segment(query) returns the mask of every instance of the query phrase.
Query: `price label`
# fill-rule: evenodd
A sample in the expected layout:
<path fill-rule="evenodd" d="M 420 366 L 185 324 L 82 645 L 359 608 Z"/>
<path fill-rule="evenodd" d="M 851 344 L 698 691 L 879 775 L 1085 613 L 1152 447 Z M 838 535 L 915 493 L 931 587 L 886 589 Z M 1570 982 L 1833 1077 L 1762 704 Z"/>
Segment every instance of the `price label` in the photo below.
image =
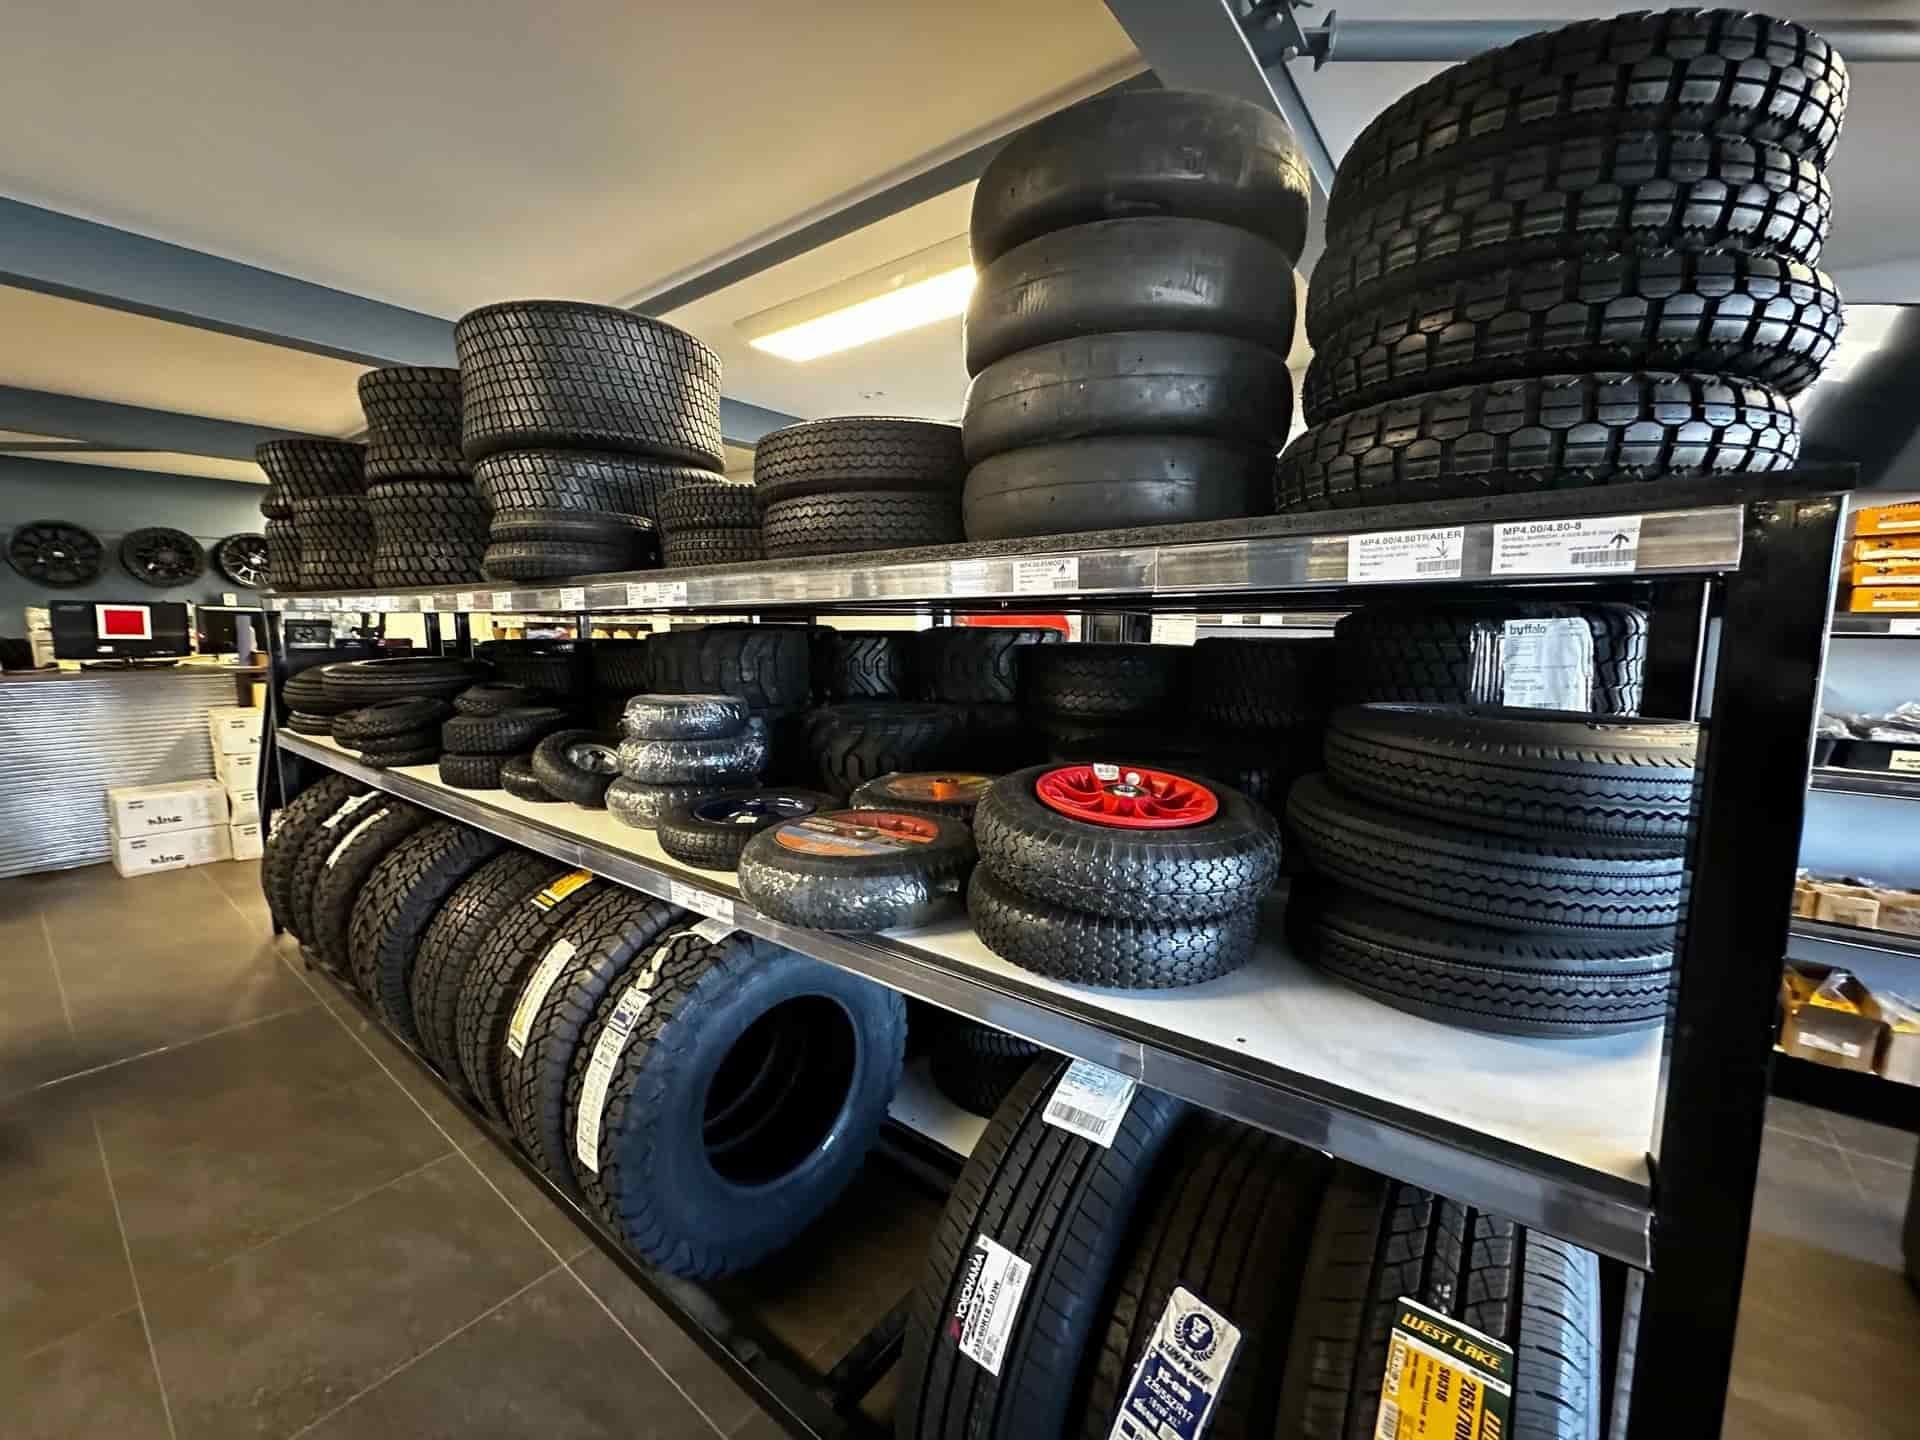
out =
<path fill-rule="evenodd" d="M 1902 618 L 1895 618 L 1888 621 L 1888 633 L 1895 635 L 1911 635 L 1920 634 L 1920 619 Z"/>
<path fill-rule="evenodd" d="M 688 932 L 711 944 L 725 939 L 739 930 L 729 919 L 712 918 L 702 922 Z"/>
<path fill-rule="evenodd" d="M 734 924 L 734 903 L 731 898 L 713 893 L 693 884 L 678 880 L 669 880 L 669 899 L 672 904 L 730 925 Z"/>
<path fill-rule="evenodd" d="M 586 607 L 586 593 L 584 587 L 564 587 L 558 593 L 557 607 L 562 610 L 577 612 L 584 611 Z"/>
<path fill-rule="evenodd" d="M 436 601 L 434 596 L 430 595 L 418 596 L 418 612 L 424 614 L 431 614 L 436 612 Z"/>
<path fill-rule="evenodd" d="M 649 609 L 686 604 L 688 596 L 687 581 L 628 583 L 626 587 L 626 603 L 629 608 L 640 609 Z"/>
<path fill-rule="evenodd" d="M 977 595 L 989 593 L 989 562 L 982 559 L 949 562 L 948 587 L 950 593 L 957 595 Z"/>
<path fill-rule="evenodd" d="M 1920 750 L 1912 749 L 1897 749 L 1889 753 L 1889 771 L 1903 773 L 1920 773 Z"/>
<path fill-rule="evenodd" d="M 1078 1135 L 1105 1148 L 1110 1148 L 1115 1134 L 1130 1105 L 1136 1086 L 1131 1078 L 1084 1061 L 1075 1061 L 1068 1068 L 1057 1085 L 1043 1115 L 1044 1122 Z"/>
<path fill-rule="evenodd" d="M 473 612 L 487 610 L 487 596 L 485 592 L 458 592 L 456 599 L 456 607 L 459 612 Z"/>
<path fill-rule="evenodd" d="M 1509 1433 L 1514 1353 L 1511 1347 L 1404 1296 L 1399 1302 L 1390 1339 L 1374 1433 L 1375 1440 L 1498 1440 Z"/>
<path fill-rule="evenodd" d="M 1151 622 L 1150 637 L 1152 642 L 1158 644 L 1192 645 L 1197 637 L 1198 619 L 1194 616 L 1154 615 Z"/>
<path fill-rule="evenodd" d="M 1491 570 L 1493 574 L 1587 574 L 1631 572 L 1636 566 L 1642 516 L 1623 516 L 1518 522 L 1495 525 Z"/>
<path fill-rule="evenodd" d="M 1175 1286 L 1136 1369 L 1107 1440 L 1196 1440 L 1204 1433 L 1243 1334 L 1238 1326 L 1182 1286 Z"/>
<path fill-rule="evenodd" d="M 492 592 L 491 601 L 491 609 L 495 612 L 505 612 L 513 610 L 513 603 L 512 592 Z"/>
<path fill-rule="evenodd" d="M 1462 575 L 1465 526 L 1367 533 L 1351 537 L 1348 543 L 1348 580 L 1357 582 L 1456 579 Z"/>
<path fill-rule="evenodd" d="M 1079 556 L 1023 558 L 1014 561 L 1014 591 L 1021 594 L 1038 593 L 1074 593 L 1080 588 Z"/>

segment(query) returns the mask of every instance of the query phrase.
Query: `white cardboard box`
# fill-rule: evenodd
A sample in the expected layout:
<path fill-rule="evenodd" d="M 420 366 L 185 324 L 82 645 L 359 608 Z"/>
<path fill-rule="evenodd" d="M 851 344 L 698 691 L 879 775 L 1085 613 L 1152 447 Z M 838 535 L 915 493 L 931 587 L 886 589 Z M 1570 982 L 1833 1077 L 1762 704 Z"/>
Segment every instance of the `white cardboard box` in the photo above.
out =
<path fill-rule="evenodd" d="M 259 859 L 263 853 L 262 827 L 257 819 L 250 822 L 234 822 L 229 826 L 230 846 L 230 858 L 237 860 Z"/>
<path fill-rule="evenodd" d="M 257 796 L 260 755 L 256 750 L 242 753 L 221 753 L 216 751 L 214 758 L 216 775 L 230 796 L 236 799 Z"/>
<path fill-rule="evenodd" d="M 220 780 L 204 779 L 151 785 L 109 787 L 106 792 L 110 831 L 119 839 L 172 831 L 181 831 L 216 826 L 224 827 L 228 822 L 230 804 Z"/>
<path fill-rule="evenodd" d="M 207 715 L 210 737 L 215 755 L 257 752 L 261 740 L 263 711 L 248 707 L 231 706 L 208 708 Z"/>
<path fill-rule="evenodd" d="M 228 859 L 231 854 L 231 836 L 225 824 L 176 831 L 162 835 L 139 834 L 113 837 L 114 850 L 112 862 L 117 873 L 126 878 Z"/>
<path fill-rule="evenodd" d="M 244 795 L 229 795 L 229 824 L 235 827 L 259 823 L 261 818 L 258 798 L 257 794 L 251 793 Z"/>

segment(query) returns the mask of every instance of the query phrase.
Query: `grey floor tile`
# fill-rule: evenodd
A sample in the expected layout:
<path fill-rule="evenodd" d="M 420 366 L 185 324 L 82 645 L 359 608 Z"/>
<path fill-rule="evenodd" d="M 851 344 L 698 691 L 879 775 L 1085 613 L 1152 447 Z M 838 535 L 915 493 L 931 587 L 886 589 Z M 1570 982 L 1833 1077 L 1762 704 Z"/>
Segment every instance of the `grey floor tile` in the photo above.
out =
<path fill-rule="evenodd" d="M 179 1435 L 199 1440 L 230 1436 L 287 1436 L 337 1407 L 512 1295 L 551 1267 L 553 1260 L 460 1157 L 450 1157 L 357 1203 L 195 1277 L 147 1292 L 147 1312 Z"/>
<path fill-rule="evenodd" d="M 562 1259 L 572 1261 L 584 1255 L 596 1243 L 581 1229 L 579 1223 L 544 1188 L 536 1184 L 490 1139 L 475 1133 L 472 1143 L 465 1147 L 471 1160 L 504 1198 Z"/>
<path fill-rule="evenodd" d="M 36 909 L 29 907 L 0 917 L 0 1043 L 0 1096 L 10 1095 L 73 1073 L 80 1067 L 44 928 Z"/>
<path fill-rule="evenodd" d="M 1855 1177 L 1876 1209 L 1898 1226 L 1903 1224 L 1909 1197 L 1913 1194 L 1914 1176 L 1911 1168 L 1863 1155 L 1849 1154 L 1846 1159 Z"/>
<path fill-rule="evenodd" d="M 1920 1139 L 1911 1133 L 1839 1113 L 1828 1113 L 1825 1118 L 1838 1144 L 1853 1152 L 1900 1165 L 1909 1169 L 1913 1168 Z"/>
<path fill-rule="evenodd" d="M 168 1440 L 169 1428 L 145 1333 L 137 1311 L 129 1310 L 103 1320 L 19 1360 L 0 1360 L 0 1396 L 4 1396 L 4 1433 L 13 1440 L 72 1440 L 76 1437 L 111 1437 L 115 1440 Z"/>
<path fill-rule="evenodd" d="M 1754 1231 L 1800 1243 L 1868 1264 L 1898 1267 L 1898 1228 L 1880 1209 L 1862 1196 L 1848 1169 L 1845 1158 L 1832 1146 L 1818 1145 L 1774 1130 L 1765 1134 L 1753 1214 Z"/>
<path fill-rule="evenodd" d="M 312 1429 L 309 1440 L 469 1440 L 476 1435 L 539 1436 L 544 1440 L 596 1440 L 614 1435 L 642 1440 L 695 1440 L 715 1434 L 705 1419 L 631 1343 L 568 1273 L 555 1272 Z"/>
<path fill-rule="evenodd" d="M 1824 1112 L 1815 1107 L 1781 1097 L 1771 1097 L 1768 1102 L 1766 1125 L 1806 1139 L 1832 1143 L 1832 1133 L 1826 1124 Z"/>

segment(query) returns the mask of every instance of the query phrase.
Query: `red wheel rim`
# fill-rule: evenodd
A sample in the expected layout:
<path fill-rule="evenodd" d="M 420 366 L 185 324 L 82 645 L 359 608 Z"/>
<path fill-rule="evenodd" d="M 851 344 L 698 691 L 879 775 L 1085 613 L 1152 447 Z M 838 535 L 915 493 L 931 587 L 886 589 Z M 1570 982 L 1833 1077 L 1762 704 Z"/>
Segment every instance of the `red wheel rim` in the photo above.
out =
<path fill-rule="evenodd" d="M 1171 829 L 1202 823 L 1216 816 L 1220 805 L 1214 792 L 1192 779 L 1147 767 L 1093 763 L 1067 766 L 1044 772 L 1035 783 L 1040 802 L 1058 813 L 1090 823 L 1130 829 Z"/>

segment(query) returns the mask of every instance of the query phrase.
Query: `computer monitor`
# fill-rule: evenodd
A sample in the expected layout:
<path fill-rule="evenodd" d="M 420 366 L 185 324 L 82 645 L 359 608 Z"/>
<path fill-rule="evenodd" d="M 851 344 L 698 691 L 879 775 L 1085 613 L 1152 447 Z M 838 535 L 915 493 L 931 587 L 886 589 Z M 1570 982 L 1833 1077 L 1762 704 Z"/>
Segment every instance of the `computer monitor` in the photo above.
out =
<path fill-rule="evenodd" d="M 191 653 L 187 605 L 181 602 L 54 601 L 49 608 L 55 658 L 70 660 L 144 659 L 182 657 Z"/>
<path fill-rule="evenodd" d="M 194 612 L 198 651 L 204 655 L 237 654 L 237 617 L 247 616 L 251 625 L 253 649 L 264 652 L 266 645 L 264 614 L 258 608 L 248 607 L 198 605 Z"/>

